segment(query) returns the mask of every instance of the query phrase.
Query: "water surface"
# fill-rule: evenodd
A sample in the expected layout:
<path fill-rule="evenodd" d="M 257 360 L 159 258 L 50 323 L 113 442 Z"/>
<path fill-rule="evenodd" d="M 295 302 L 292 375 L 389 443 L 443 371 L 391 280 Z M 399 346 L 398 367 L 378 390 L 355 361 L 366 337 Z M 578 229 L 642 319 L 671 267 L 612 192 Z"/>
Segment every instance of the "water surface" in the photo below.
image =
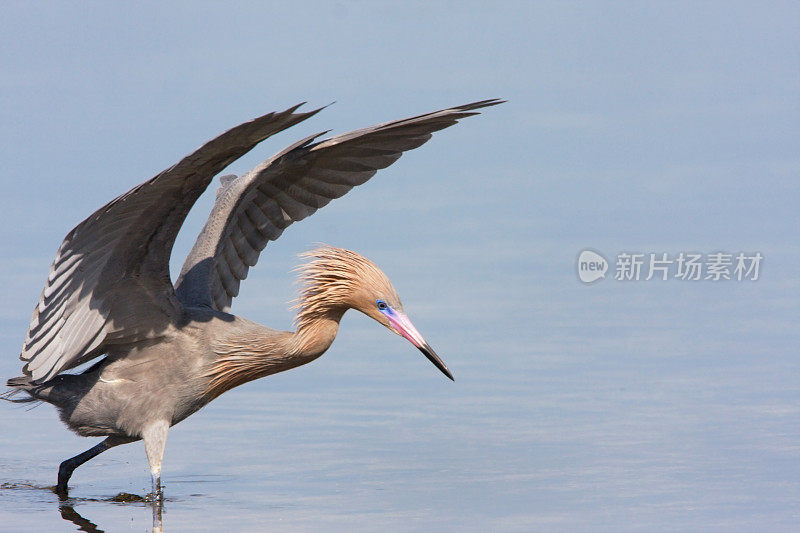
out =
<path fill-rule="evenodd" d="M 175 3 L 138 9 L 113 3 L 75 4 L 4 3 L 0 20 L 0 227 L 0 378 L 19 374 L 19 347 L 57 245 L 70 228 L 100 206 L 236 123 L 307 99 L 312 106 L 338 103 L 260 147 L 227 170 L 240 174 L 297 139 L 331 128 L 338 132 L 465 102 L 498 96 L 510 100 L 441 133 L 360 188 L 291 228 L 263 254 L 234 303 L 233 312 L 272 327 L 290 328 L 295 256 L 319 241 L 357 250 L 380 265 L 395 283 L 410 317 L 456 376 L 452 384 L 409 344 L 361 316 L 348 313 L 332 349 L 313 364 L 235 389 L 171 430 L 164 459 L 164 531 L 509 531 L 796 530 L 800 514 L 800 293 L 797 207 L 800 203 L 798 11 L 796 4 L 541 3 L 380 3 L 224 4 Z M 75 471 L 66 503 L 51 493 L 59 462 L 95 444 L 65 431 L 52 408 L 0 404 L 0 531 L 149 531 L 152 515 L 146 503 L 113 501 L 121 492 L 142 496 L 150 489 L 147 462 L 140 442 L 115 448 Z M 610 277 L 587 287 L 576 278 L 575 259 L 587 247 L 613 258 L 618 252 L 760 252 L 765 258 L 758 282 L 617 282 Z M 191 214 L 176 245 L 171 269 L 178 271 L 214 200 L 210 191 Z"/>

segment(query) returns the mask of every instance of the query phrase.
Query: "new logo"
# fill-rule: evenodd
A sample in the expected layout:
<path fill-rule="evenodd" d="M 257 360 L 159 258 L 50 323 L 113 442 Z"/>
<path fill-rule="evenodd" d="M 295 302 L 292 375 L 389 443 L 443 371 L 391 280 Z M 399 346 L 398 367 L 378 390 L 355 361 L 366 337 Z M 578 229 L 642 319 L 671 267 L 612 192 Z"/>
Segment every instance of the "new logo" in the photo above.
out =
<path fill-rule="evenodd" d="M 577 266 L 579 279 L 583 282 L 588 284 L 604 278 L 609 265 L 606 259 L 599 254 L 591 250 L 583 250 L 578 257 Z"/>

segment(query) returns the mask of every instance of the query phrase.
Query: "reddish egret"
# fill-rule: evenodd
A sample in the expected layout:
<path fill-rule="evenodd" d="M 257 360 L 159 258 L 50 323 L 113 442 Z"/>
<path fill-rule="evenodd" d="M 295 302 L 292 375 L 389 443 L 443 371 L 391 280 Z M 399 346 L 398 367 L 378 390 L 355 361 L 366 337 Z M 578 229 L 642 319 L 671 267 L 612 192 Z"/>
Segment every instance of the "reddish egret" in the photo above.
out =
<path fill-rule="evenodd" d="M 300 105 L 278 113 L 270 113 L 229 130 L 164 171 L 111 201 L 73 229 L 61 243 L 27 333 L 21 354 L 24 375 L 7 381 L 11 393 L 28 393 L 21 401 L 43 400 L 56 406 L 64 423 L 81 436 L 106 436 L 101 443 L 59 465 L 57 492 L 66 494 L 68 480 L 77 467 L 112 447 L 142 439 L 151 470 L 154 499 L 161 499 L 161 467 L 168 429 L 228 390 L 246 382 L 308 363 L 323 354 L 333 341 L 343 314 L 352 307 L 412 342 L 449 379 L 453 375 L 408 319 L 395 289 L 377 266 L 355 252 L 326 246 L 306 254 L 295 332 L 274 330 L 230 314 L 230 304 L 267 243 L 278 238 L 285 228 L 361 184 L 442 129 L 501 100 L 486 100 L 370 127 L 317 142 L 320 133 L 297 142 L 243 176 L 224 176 L 210 215 L 173 286 L 169 272 L 169 259 L 175 238 L 191 207 L 217 174 L 268 137 L 319 112 L 296 112 Z M 77 373 L 64 373 L 98 357 L 93 365 Z"/>

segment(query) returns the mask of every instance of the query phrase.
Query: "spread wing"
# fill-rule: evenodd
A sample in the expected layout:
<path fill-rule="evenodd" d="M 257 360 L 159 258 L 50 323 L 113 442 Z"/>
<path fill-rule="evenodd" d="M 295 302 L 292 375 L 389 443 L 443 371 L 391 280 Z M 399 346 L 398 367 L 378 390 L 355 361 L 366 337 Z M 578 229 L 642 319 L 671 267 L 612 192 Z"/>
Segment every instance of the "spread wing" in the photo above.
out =
<path fill-rule="evenodd" d="M 48 380 L 60 372 L 79 365 L 101 354 L 108 345 L 157 336 L 181 315 L 182 307 L 175 294 L 169 275 L 169 259 L 175 238 L 189 210 L 217 173 L 268 137 L 309 117 L 317 112 L 294 113 L 298 105 L 283 112 L 268 114 L 233 128 L 207 143 L 172 167 L 116 198 L 83 221 L 66 236 L 58 251 L 39 302 L 34 311 L 20 357 L 26 363 L 22 370 L 36 382 Z"/>
<path fill-rule="evenodd" d="M 206 306 L 223 311 L 229 310 L 233 298 L 238 294 L 240 281 L 246 278 L 249 268 L 256 264 L 260 253 L 270 241 L 275 241 L 289 224 L 302 219 L 371 178 L 378 170 L 389 166 L 405 152 L 421 145 L 430 139 L 433 132 L 452 126 L 460 119 L 476 114 L 477 109 L 498 104 L 501 100 L 491 99 L 451 108 L 406 119 L 394 121 L 355 131 L 318 142 L 313 142 L 320 134 L 296 143 L 238 179 L 226 180 L 218 192 L 215 205 L 205 226 L 183 266 L 176 291 L 179 298 L 186 306 Z"/>

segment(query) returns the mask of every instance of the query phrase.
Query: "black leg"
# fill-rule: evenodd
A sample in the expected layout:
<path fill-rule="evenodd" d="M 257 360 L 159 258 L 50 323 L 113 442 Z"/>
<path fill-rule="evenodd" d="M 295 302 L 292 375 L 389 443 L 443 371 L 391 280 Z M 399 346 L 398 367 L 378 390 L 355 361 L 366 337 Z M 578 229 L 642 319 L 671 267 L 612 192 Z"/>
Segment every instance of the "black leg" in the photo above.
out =
<path fill-rule="evenodd" d="M 115 446 L 137 440 L 124 437 L 118 437 L 110 436 L 97 445 L 73 457 L 62 462 L 59 469 L 58 478 L 58 482 L 55 491 L 59 496 L 67 496 L 67 484 L 75 469 L 98 455 Z"/>

